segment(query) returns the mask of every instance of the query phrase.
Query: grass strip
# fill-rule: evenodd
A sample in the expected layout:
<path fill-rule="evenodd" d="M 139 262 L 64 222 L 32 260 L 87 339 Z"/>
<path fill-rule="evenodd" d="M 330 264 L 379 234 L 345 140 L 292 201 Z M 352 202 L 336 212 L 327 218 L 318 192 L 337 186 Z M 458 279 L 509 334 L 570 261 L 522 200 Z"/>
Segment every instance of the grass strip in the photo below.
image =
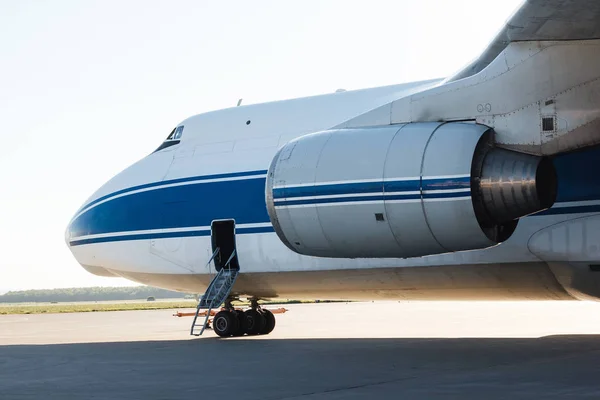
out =
<path fill-rule="evenodd" d="M 166 301 L 161 301 L 151 302 L 140 300 L 140 302 L 114 303 L 83 303 L 79 304 L 75 303 L 55 304 L 13 304 L 5 306 L 0 305 L 0 315 L 19 314 L 41 314 L 64 313 L 95 312 L 120 311 L 143 310 L 179 309 L 196 308 L 197 302 L 193 300 L 186 300 L 170 302 Z M 311 300 L 277 300 L 275 301 L 261 301 L 260 304 L 265 305 L 279 305 L 309 303 L 315 303 L 319 301 Z M 248 302 L 236 301 L 232 303 L 236 307 L 245 307 L 250 306 Z M 333 301 L 320 301 L 324 303 Z"/>
<path fill-rule="evenodd" d="M 58 304 L 36 304 L 0 306 L 0 315 L 15 314 L 33 314 L 56 313 L 98 312 L 113 311 L 148 310 L 173 309 L 182 308 L 195 308 L 196 302 L 192 300 L 191 301 L 169 302 L 151 302 L 129 303 L 108 303 Z"/>

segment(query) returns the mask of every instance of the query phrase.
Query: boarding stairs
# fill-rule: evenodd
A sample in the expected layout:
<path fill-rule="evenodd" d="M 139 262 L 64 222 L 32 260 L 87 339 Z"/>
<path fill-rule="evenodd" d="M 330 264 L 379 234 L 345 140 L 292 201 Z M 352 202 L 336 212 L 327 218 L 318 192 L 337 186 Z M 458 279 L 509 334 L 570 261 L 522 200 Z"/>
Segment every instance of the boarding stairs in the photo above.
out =
<path fill-rule="evenodd" d="M 216 274 L 209 285 L 205 293 L 201 298 L 198 303 L 191 328 L 190 334 L 196 336 L 201 336 L 206 328 L 211 314 L 211 310 L 219 308 L 228 297 L 239 273 L 238 269 L 230 268 L 230 264 L 236 254 L 236 250 L 233 251 L 225 264 Z M 203 324 L 198 324 L 197 321 L 201 310 L 207 310 Z M 207 264 L 208 267 L 218 254 L 219 255 L 220 249 L 217 247 Z"/>

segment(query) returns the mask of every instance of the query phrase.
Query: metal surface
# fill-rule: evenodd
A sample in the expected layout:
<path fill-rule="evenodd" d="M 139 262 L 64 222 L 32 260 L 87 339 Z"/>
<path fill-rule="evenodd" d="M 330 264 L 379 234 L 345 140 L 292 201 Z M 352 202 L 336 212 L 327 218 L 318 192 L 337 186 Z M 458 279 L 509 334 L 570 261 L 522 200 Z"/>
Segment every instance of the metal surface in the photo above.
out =
<path fill-rule="evenodd" d="M 490 129 L 485 126 L 469 123 L 414 123 L 371 128 L 329 130 L 305 136 L 285 145 L 273 160 L 267 175 L 266 203 L 271 222 L 278 235 L 289 248 L 300 254 L 323 257 L 352 258 L 412 257 L 484 248 L 497 244 L 480 227 L 470 195 L 472 161 L 480 137 Z"/>
<path fill-rule="evenodd" d="M 404 202 L 385 201 L 385 217 L 389 223 L 390 229 L 395 238 L 403 247 L 407 255 L 414 254 L 418 255 L 428 252 L 442 253 L 446 251 L 432 233 L 425 214 L 422 202 L 408 203 Z M 384 179 L 389 180 L 398 176 L 398 170 L 410 177 L 421 177 L 424 166 L 424 156 L 432 135 L 442 124 L 434 122 L 429 123 L 404 125 L 390 144 L 384 170 Z"/>
<path fill-rule="evenodd" d="M 563 289 L 546 263 L 540 262 L 469 265 L 424 266 L 412 268 L 396 268 L 391 259 L 387 268 L 347 269 L 284 272 L 244 273 L 237 278 L 235 289 L 235 293 L 250 293 L 254 296 L 262 298 L 339 300 L 440 300 L 573 300 L 574 298 Z M 188 288 L 190 292 L 206 286 L 210 279 L 205 275 L 150 274 L 141 272 L 126 274 L 127 278 L 139 281 L 151 282 L 156 286 Z"/>
<path fill-rule="evenodd" d="M 599 234 L 586 235 L 572 228 L 553 245 L 551 258 L 540 258 L 532 241 L 538 231 L 599 211 L 598 174 L 587 173 L 597 167 L 597 157 L 578 155 L 585 163 L 566 165 L 560 183 L 562 195 L 553 209 L 522 220 L 513 235 L 489 235 L 493 225 L 470 231 L 481 220 L 465 199 L 459 208 L 448 204 L 388 203 L 341 208 L 338 215 L 322 206 L 278 213 L 279 226 L 293 247 L 296 237 L 318 249 L 344 249 L 352 253 L 346 258 L 305 257 L 288 249 L 273 232 L 264 204 L 265 169 L 279 148 L 295 138 L 336 127 L 365 129 L 383 125 L 398 130 L 387 153 L 383 157 L 379 142 L 359 141 L 337 153 L 349 160 L 342 166 L 334 153 L 315 152 L 307 164 L 297 163 L 286 178 L 295 184 L 313 185 L 325 177 L 307 174 L 304 181 L 300 175 L 314 161 L 317 168 L 326 163 L 340 168 L 323 170 L 327 178 L 339 181 L 399 178 L 431 178 L 428 174 L 468 176 L 473 170 L 462 164 L 472 159 L 461 140 L 443 142 L 449 137 L 431 137 L 435 125 L 439 134 L 458 121 L 493 128 L 495 146 L 560 159 L 560 153 L 600 143 L 600 40 L 510 43 L 480 74 L 441 86 L 435 81 L 233 108 L 199 115 L 185 120 L 186 134 L 179 145 L 144 158 L 104 185 L 80 209 L 67 229 L 66 240 L 77 260 L 90 271 L 126 277 L 141 283 L 183 291 L 201 292 L 210 281 L 209 271 L 197 263 L 199 253 L 210 257 L 210 220 L 226 218 L 238 221 L 239 252 L 244 256 L 244 272 L 235 287 L 235 295 L 313 297 L 374 298 L 383 297 L 444 299 L 513 297 L 538 298 L 563 290 L 541 259 L 552 262 L 557 253 L 568 258 L 565 262 L 599 262 L 594 252 L 564 252 L 558 248 L 579 244 L 592 248 Z M 504 241 L 501 245 L 475 250 L 404 259 L 389 251 L 398 245 L 407 255 L 432 254 L 481 242 L 482 229 L 490 242 Z M 367 245 L 394 256 L 387 258 L 358 258 Z M 580 3 L 547 1 L 550 14 Z M 584 27 L 588 15 L 584 11 L 572 18 Z M 542 120 L 552 117 L 554 130 L 543 129 Z M 314 143 L 317 150 L 332 151 L 326 143 Z M 410 143 L 404 135 L 421 127 Z M 374 160 L 372 169 L 363 167 L 364 158 Z M 550 29 L 554 21 L 546 19 L 543 29 Z M 291 155 L 299 150 L 285 146 Z M 427 190 L 420 185 L 416 191 L 423 194 Z M 384 170 L 377 170 L 385 156 Z M 541 278 L 531 270 L 544 271 Z M 518 290 L 525 284 L 532 290 Z M 505 208 L 510 200 L 499 203 Z"/>
<path fill-rule="evenodd" d="M 559 282 L 569 294 L 579 299 L 596 300 L 600 297 L 600 247 L 597 240 L 600 236 L 600 213 L 555 224 L 536 232 L 531 238 L 528 244 L 531 251 L 540 259 L 546 261 Z"/>
<path fill-rule="evenodd" d="M 468 123 L 446 123 L 439 127 L 432 135 L 423 156 L 421 176 L 422 181 L 423 211 L 426 217 L 428 226 L 436 240 L 446 252 L 453 252 L 485 248 L 498 244 L 494 238 L 489 238 L 481 226 L 472 199 L 472 163 L 477 151 L 477 146 L 482 138 L 490 129 L 486 126 Z M 465 185 L 456 189 L 456 181 L 465 176 Z M 430 194 L 434 195 L 438 193 L 447 195 L 447 197 L 429 199 Z M 426 184 L 425 177 L 439 177 L 431 180 L 432 184 Z M 463 194 L 468 196 L 455 197 Z"/>
<path fill-rule="evenodd" d="M 444 84 L 404 97 L 357 117 L 339 126 L 345 128 L 431 121 L 460 121 L 471 120 L 494 129 L 496 146 L 530 154 L 548 156 L 600 144 L 600 40 L 590 40 L 568 41 L 564 40 L 512 42 L 480 72 L 466 78 Z M 552 130 L 545 130 L 542 121 L 549 118 L 554 121 Z M 586 21 L 582 14 L 580 23 Z"/>
<path fill-rule="evenodd" d="M 547 159 L 497 148 L 487 153 L 484 160 L 480 177 L 478 181 L 478 186 L 485 209 L 495 223 L 502 224 L 535 212 L 546 209 L 552 206 L 556 197 L 556 175 L 552 162 Z"/>
<path fill-rule="evenodd" d="M 271 161 L 267 174 L 267 178 L 265 184 L 265 202 L 270 221 L 279 239 L 288 249 L 293 249 L 291 244 L 283 233 L 280 222 L 280 218 L 284 216 L 278 216 L 275 210 L 273 194 L 274 174 L 274 168 L 280 157 L 281 152 L 287 145 L 278 150 Z"/>
<path fill-rule="evenodd" d="M 522 5 L 507 22 L 483 53 L 471 64 L 447 80 L 451 82 L 471 76 L 481 71 L 491 63 L 506 47 L 510 42 L 519 41 L 563 40 L 600 39 L 600 3 L 596 0 L 527 0 Z"/>

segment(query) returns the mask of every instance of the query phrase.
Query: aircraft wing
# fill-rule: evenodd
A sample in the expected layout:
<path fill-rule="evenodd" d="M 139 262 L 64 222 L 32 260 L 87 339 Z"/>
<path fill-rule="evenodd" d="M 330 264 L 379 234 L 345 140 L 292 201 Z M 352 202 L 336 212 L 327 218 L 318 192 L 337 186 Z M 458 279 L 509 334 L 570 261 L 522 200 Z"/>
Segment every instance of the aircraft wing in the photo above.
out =
<path fill-rule="evenodd" d="M 507 22 L 483 53 L 474 61 L 465 68 L 446 81 L 451 82 L 471 76 L 481 71 L 495 59 L 506 47 L 509 43 L 518 41 L 579 40 L 600 38 L 600 1 L 596 0 L 526 0 Z"/>

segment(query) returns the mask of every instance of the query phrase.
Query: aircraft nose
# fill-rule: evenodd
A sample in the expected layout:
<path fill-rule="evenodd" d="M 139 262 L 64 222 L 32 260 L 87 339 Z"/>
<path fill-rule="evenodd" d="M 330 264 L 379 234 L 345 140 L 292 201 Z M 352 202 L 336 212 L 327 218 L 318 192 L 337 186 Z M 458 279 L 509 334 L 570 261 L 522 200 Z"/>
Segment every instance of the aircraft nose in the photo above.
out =
<path fill-rule="evenodd" d="M 83 206 L 75 213 L 70 221 L 67 226 L 64 232 L 64 239 L 67 246 L 71 249 L 72 249 L 74 242 L 73 244 L 73 239 L 77 236 L 76 234 L 76 230 L 75 225 L 74 223 L 78 215 L 80 215 L 82 210 L 83 210 Z"/>
<path fill-rule="evenodd" d="M 69 223 L 66 228 L 64 233 L 64 237 L 66 245 L 69 247 L 72 247 L 70 246 L 71 230 L 71 223 Z"/>
<path fill-rule="evenodd" d="M 130 195 L 163 179 L 170 167 L 173 158 L 172 153 L 168 152 L 157 152 L 145 157 L 122 171 L 96 190 L 75 213 L 65 230 L 65 242 L 70 249 L 77 261 L 85 267 L 90 265 L 106 267 L 107 257 L 112 257 L 113 248 L 107 244 L 117 242 L 120 235 L 127 234 L 131 219 L 135 216 L 136 210 L 128 200 Z M 110 268 L 114 267 L 111 261 Z"/>
<path fill-rule="evenodd" d="M 73 251 L 73 247 L 77 246 L 84 239 L 94 230 L 94 221 L 87 218 L 85 218 L 85 214 L 89 207 L 90 202 L 88 201 L 85 205 L 78 209 L 67 226 L 64 235 L 66 244 L 71 250 L 77 259 L 77 255 Z"/>
<path fill-rule="evenodd" d="M 118 272 L 105 267 L 105 262 L 97 257 L 97 250 L 93 248 L 86 248 L 86 246 L 81 246 L 80 244 L 85 242 L 78 241 L 76 230 L 74 227 L 73 222 L 77 216 L 81 214 L 81 210 L 79 210 L 68 225 L 65 231 L 65 241 L 75 259 L 80 265 L 84 269 L 91 274 L 103 277 L 112 277 L 119 276 Z"/>
<path fill-rule="evenodd" d="M 64 239 L 67 246 L 78 263 L 82 265 L 90 261 L 87 256 L 84 256 L 84 253 L 89 255 L 90 251 L 83 252 L 78 248 L 88 236 L 88 232 L 84 232 L 94 228 L 88 222 L 87 226 L 82 226 L 81 222 L 82 218 L 81 217 L 84 213 L 86 206 L 85 204 L 73 215 L 64 232 Z"/>
<path fill-rule="evenodd" d="M 97 276 L 117 276 L 118 267 L 121 263 L 120 255 L 115 253 L 115 247 L 110 245 L 112 241 L 111 235 L 114 230 L 112 225 L 119 222 L 128 212 L 118 205 L 112 206 L 111 200 L 118 198 L 120 192 L 129 190 L 139 185 L 139 181 L 134 180 L 130 172 L 133 167 L 129 167 L 96 190 L 75 213 L 67 225 L 64 234 L 65 242 L 77 262 L 87 271 Z"/>

